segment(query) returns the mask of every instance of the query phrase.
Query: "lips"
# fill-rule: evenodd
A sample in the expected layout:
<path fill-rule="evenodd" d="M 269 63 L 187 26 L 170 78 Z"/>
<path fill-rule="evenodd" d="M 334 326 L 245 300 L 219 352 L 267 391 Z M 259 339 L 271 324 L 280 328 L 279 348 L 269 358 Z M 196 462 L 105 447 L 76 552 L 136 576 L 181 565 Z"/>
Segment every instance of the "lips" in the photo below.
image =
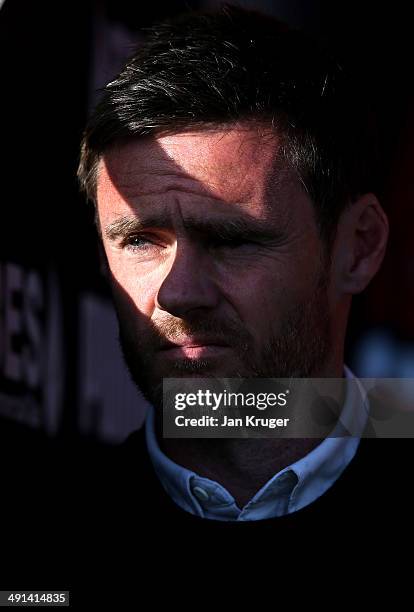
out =
<path fill-rule="evenodd" d="M 167 358 L 174 359 L 180 359 L 184 358 L 194 360 L 210 358 L 210 359 L 222 356 L 222 353 L 229 349 L 229 344 L 225 342 L 221 337 L 194 335 L 174 339 L 174 342 L 167 340 L 163 343 L 160 353 Z"/>
<path fill-rule="evenodd" d="M 229 345 L 222 340 L 217 338 L 197 337 L 186 338 L 173 341 L 175 342 L 166 341 L 161 345 L 161 350 L 167 350 L 184 348 L 185 349 L 199 348 L 216 347 L 228 347 Z"/>

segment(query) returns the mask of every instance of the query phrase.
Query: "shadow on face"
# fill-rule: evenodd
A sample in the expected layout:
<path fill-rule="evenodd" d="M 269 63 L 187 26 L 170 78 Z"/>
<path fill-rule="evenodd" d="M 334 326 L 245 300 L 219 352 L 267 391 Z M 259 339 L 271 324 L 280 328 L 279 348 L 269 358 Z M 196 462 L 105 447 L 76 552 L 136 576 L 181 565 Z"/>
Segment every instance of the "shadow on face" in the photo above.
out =
<path fill-rule="evenodd" d="M 277 137 L 258 132 L 256 128 L 241 126 L 230 129 L 187 133 L 120 143 L 110 149 L 101 161 L 98 178 L 98 215 L 107 272 L 119 321 L 121 346 L 131 375 L 149 401 L 158 406 L 162 397 L 162 379 L 166 377 L 304 377 L 322 374 L 336 341 L 331 335 L 331 317 L 329 305 L 329 273 L 315 219 L 313 206 L 299 179 L 283 162 Z"/>

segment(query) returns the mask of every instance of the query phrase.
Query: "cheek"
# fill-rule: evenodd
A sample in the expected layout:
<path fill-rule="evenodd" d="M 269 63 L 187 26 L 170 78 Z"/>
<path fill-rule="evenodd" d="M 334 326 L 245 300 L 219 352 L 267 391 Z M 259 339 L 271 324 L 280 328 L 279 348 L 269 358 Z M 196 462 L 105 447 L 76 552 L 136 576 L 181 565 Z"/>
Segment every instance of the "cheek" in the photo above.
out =
<path fill-rule="evenodd" d="M 276 275 L 265 275 L 250 270 L 239 277 L 236 282 L 229 282 L 223 290 L 223 294 L 227 302 L 229 302 L 236 313 L 238 318 L 250 333 L 257 337 L 260 337 L 268 332 L 269 326 L 273 327 L 273 322 L 278 319 L 278 315 L 286 309 L 285 302 L 287 298 L 286 293 L 278 282 Z"/>
<path fill-rule="evenodd" d="M 131 267 L 129 263 L 127 265 L 119 258 L 108 258 L 110 267 L 110 277 L 113 296 L 117 306 L 118 311 L 125 315 L 132 316 L 140 313 L 150 318 L 155 306 L 155 300 L 158 289 L 158 276 L 153 273 L 142 274 L 142 268 L 138 271 L 136 266 Z"/>
<path fill-rule="evenodd" d="M 312 282 L 314 271 L 305 275 L 299 274 L 297 270 L 291 272 L 287 266 L 277 270 L 267 270 L 261 273 L 251 270 L 240 276 L 238 284 L 233 283 L 226 288 L 227 299 L 232 303 L 240 319 L 246 326 L 250 332 L 260 336 L 266 336 L 270 330 L 277 331 L 281 330 L 288 314 L 298 305 L 308 301 L 313 295 L 314 286 Z"/>

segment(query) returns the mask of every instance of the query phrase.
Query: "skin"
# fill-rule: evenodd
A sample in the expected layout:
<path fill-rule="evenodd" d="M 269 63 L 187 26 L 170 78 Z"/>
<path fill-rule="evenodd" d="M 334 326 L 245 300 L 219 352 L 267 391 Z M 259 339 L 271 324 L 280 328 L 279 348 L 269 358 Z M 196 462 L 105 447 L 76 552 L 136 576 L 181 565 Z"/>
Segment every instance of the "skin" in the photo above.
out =
<path fill-rule="evenodd" d="M 234 127 L 122 142 L 111 148 L 100 162 L 97 184 L 97 209 L 104 253 L 104 263 L 119 319 L 121 343 L 129 370 L 146 397 L 161 411 L 161 378 L 182 376 L 261 377 L 308 376 L 341 378 L 343 374 L 343 346 L 352 295 L 363 290 L 377 271 L 384 255 L 388 232 L 387 219 L 374 194 L 364 194 L 342 214 L 329 265 L 316 223 L 313 205 L 296 173 L 279 157 L 279 138 L 247 124 Z M 241 508 L 272 475 L 310 451 L 321 440 L 185 440 L 159 439 L 163 449 L 174 461 L 227 486 Z M 267 235 L 243 236 L 233 243 L 218 238 L 219 222 L 243 219 L 250 228 L 261 222 Z M 160 350 L 165 339 L 177 345 L 196 333 L 228 345 L 220 348 Z M 144 227 L 136 225 L 147 220 L 152 217 Z M 208 219 L 210 227 L 199 226 Z"/>

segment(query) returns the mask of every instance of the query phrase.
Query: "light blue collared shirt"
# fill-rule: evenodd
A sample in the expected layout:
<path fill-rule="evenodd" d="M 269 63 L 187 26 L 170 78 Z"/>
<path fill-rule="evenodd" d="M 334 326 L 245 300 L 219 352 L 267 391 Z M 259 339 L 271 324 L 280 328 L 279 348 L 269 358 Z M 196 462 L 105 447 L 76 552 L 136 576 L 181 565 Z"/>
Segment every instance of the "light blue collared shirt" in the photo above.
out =
<path fill-rule="evenodd" d="M 242 509 L 238 507 L 232 495 L 218 482 L 202 477 L 170 460 L 161 450 L 156 438 L 154 410 L 150 406 L 145 425 L 145 430 L 148 452 L 156 473 L 166 492 L 179 507 L 192 514 L 208 519 L 224 521 L 251 521 L 269 519 L 292 513 L 310 504 L 326 492 L 339 477 L 355 456 L 361 437 L 327 437 L 306 456 L 275 474 L 252 498 Z M 350 431 L 362 433 L 367 417 L 367 411 L 362 409 L 362 403 L 366 397 L 362 387 L 349 369 L 345 365 L 344 370 L 346 378 L 356 383 L 347 385 L 345 399 L 340 419 L 343 424 L 351 425 Z"/>

